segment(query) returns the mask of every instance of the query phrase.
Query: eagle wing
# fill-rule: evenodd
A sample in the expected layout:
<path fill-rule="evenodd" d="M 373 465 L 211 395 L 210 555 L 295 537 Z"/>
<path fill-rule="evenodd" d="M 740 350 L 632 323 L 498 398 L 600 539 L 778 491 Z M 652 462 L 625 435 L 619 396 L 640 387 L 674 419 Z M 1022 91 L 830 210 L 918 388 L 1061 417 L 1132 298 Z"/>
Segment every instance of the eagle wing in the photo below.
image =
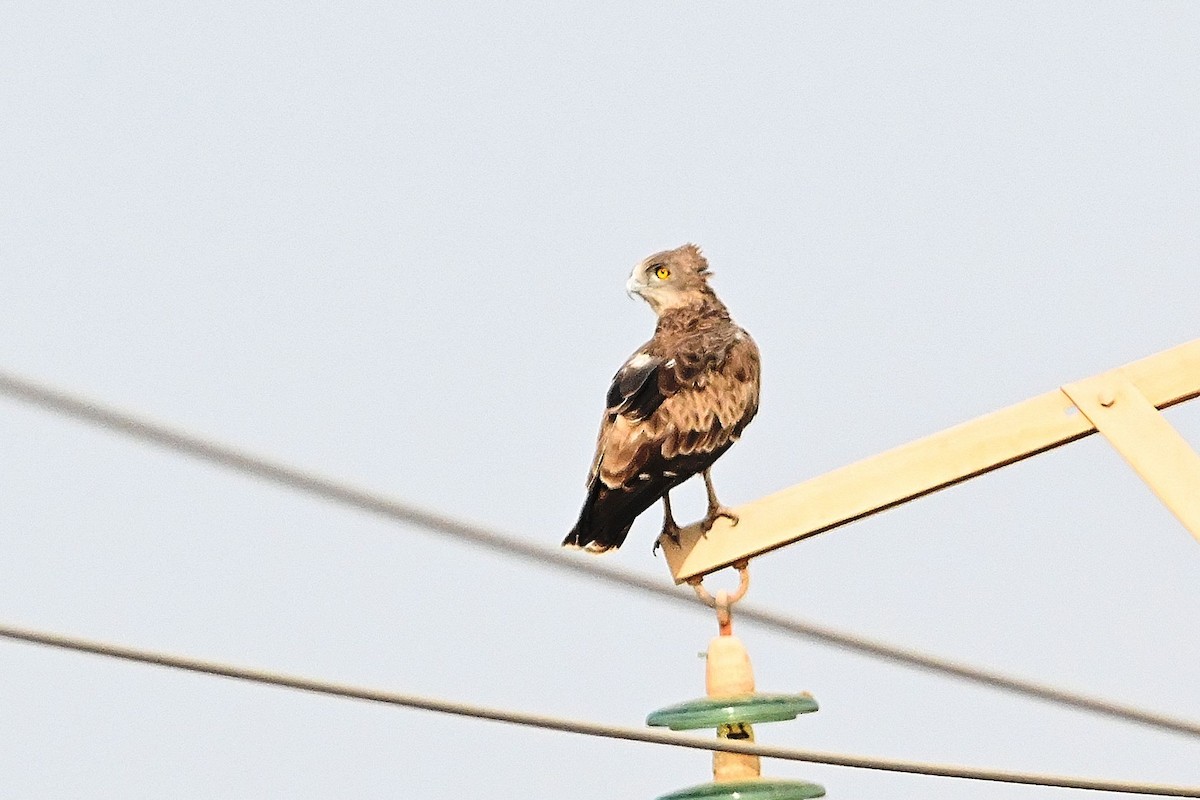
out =
<path fill-rule="evenodd" d="M 635 489 L 648 482 L 661 493 L 706 468 L 736 441 L 758 410 L 760 361 L 756 345 L 745 332 L 733 325 L 671 341 L 652 340 L 629 359 L 615 375 L 609 393 L 588 485 L 599 479 L 608 489 Z"/>

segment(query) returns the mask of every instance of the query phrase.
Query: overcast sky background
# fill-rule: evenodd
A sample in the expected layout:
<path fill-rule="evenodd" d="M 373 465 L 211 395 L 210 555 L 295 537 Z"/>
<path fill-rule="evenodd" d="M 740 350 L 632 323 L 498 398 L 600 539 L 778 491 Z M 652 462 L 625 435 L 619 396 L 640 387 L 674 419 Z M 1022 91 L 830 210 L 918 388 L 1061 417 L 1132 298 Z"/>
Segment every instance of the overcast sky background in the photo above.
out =
<path fill-rule="evenodd" d="M 694 240 L 709 254 L 718 292 L 762 347 L 765 374 L 761 415 L 714 473 L 723 500 L 734 505 L 1078 379 L 1196 338 L 1200 287 L 1200 9 L 1196 3 L 646 4 L 243 3 L 211 4 L 4 2 L 0 14 L 0 366 L 553 547 L 575 521 L 609 377 L 652 330 L 653 314 L 622 291 L 630 267 L 648 253 Z M 0 399 L 0 620 L 395 690 L 635 726 L 653 709 L 703 693 L 701 651 L 716 627 L 711 615 L 521 563 L 272 487 Z M 1097 436 L 754 561 L 752 602 L 824 624 L 1192 719 L 1200 719 L 1200 547 Z M 0 642 L 0 795 L 6 798 L 649 798 L 708 779 L 708 755 L 467 721 Z M 757 729 L 763 743 L 987 767 L 1200 784 L 1200 742 L 988 690 L 743 626 L 762 691 L 813 691 L 820 713 Z M 1069 798 L 1083 793 L 767 761 L 767 774 L 820 781 L 831 798 Z M 610 562 L 669 580 L 650 546 L 661 519 L 650 512 Z M 1166 414 L 1193 445 L 1200 445 L 1200 401 Z M 681 520 L 702 515 L 702 487 L 689 487 L 675 506 Z"/>

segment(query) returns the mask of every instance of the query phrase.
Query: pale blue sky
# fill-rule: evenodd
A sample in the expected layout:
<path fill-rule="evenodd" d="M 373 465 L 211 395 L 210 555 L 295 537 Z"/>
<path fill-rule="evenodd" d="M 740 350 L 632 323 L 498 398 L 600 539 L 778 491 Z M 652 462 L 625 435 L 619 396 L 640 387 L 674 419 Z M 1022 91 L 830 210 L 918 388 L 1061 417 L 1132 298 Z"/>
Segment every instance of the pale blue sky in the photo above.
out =
<path fill-rule="evenodd" d="M 624 297 L 626 273 L 645 254 L 692 240 L 707 250 L 721 295 L 764 352 L 762 414 L 714 473 L 724 501 L 736 504 L 1076 379 L 1195 338 L 1200 280 L 1200 7 L 1193 3 L 650 4 L 205 4 L 5 2 L 0 16 L 0 365 L 553 547 L 577 514 L 608 377 L 653 328 L 649 309 Z M 710 617 L 516 562 L 330 506 L 0 400 L 0 620 L 229 661 L 493 705 L 635 725 L 651 710 L 701 693 Z M 1092 438 L 755 561 L 753 602 L 830 625 L 1193 719 L 1200 718 L 1200 549 L 1101 440 Z M 707 779 L 707 755 L 435 717 L 0 642 L 0 795 L 6 798 L 648 798 Z M 1012 697 L 747 627 L 741 628 L 765 691 L 813 691 L 820 713 L 758 730 L 763 743 L 1099 777 L 1200 784 L 1200 742 Z M 823 782 L 830 798 L 1067 798 L 1081 793 L 768 762 L 768 773 Z M 612 563 L 668 578 L 650 551 L 658 512 L 641 521 Z M 1167 415 L 1200 446 L 1200 404 Z M 681 520 L 703 512 L 697 486 L 675 504 Z"/>

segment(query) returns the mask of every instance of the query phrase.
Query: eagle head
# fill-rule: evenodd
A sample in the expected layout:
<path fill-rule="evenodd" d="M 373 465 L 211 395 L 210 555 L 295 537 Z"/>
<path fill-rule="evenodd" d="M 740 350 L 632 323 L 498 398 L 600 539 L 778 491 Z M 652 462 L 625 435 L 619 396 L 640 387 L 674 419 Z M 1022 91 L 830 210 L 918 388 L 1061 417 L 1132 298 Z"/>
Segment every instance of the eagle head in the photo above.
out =
<path fill-rule="evenodd" d="M 653 254 L 642 261 L 634 268 L 626 284 L 628 294 L 641 296 L 657 313 L 691 304 L 698 295 L 708 291 L 708 263 L 698 246 L 689 243 L 678 248 Z"/>

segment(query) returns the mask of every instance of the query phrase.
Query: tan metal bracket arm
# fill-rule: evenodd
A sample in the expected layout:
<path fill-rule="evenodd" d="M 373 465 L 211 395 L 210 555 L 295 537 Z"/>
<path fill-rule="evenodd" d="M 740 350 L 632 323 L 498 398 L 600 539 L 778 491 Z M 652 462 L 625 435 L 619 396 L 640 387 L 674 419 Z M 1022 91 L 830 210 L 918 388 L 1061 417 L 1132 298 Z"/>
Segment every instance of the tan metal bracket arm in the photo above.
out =
<path fill-rule="evenodd" d="M 946 487 L 1101 431 L 1195 534 L 1200 484 L 1196 482 L 1196 457 L 1160 414 L 1147 414 L 1200 396 L 1200 340 L 1195 340 L 1095 377 L 1055 390 L 941 432 L 838 469 L 735 509 L 741 520 L 736 527 L 721 518 L 705 536 L 698 524 L 682 530 L 679 545 L 664 543 L 663 552 L 678 584 L 879 512 Z M 1113 391 L 1114 404 L 1097 412 L 1087 400 L 1077 407 L 1070 392 L 1099 398 L 1095 390 Z M 1092 388 L 1092 381 L 1108 382 Z"/>
<path fill-rule="evenodd" d="M 1200 542 L 1200 457 L 1120 369 L 1100 376 L 1064 386 L 1062 390 L 1193 535 Z"/>

